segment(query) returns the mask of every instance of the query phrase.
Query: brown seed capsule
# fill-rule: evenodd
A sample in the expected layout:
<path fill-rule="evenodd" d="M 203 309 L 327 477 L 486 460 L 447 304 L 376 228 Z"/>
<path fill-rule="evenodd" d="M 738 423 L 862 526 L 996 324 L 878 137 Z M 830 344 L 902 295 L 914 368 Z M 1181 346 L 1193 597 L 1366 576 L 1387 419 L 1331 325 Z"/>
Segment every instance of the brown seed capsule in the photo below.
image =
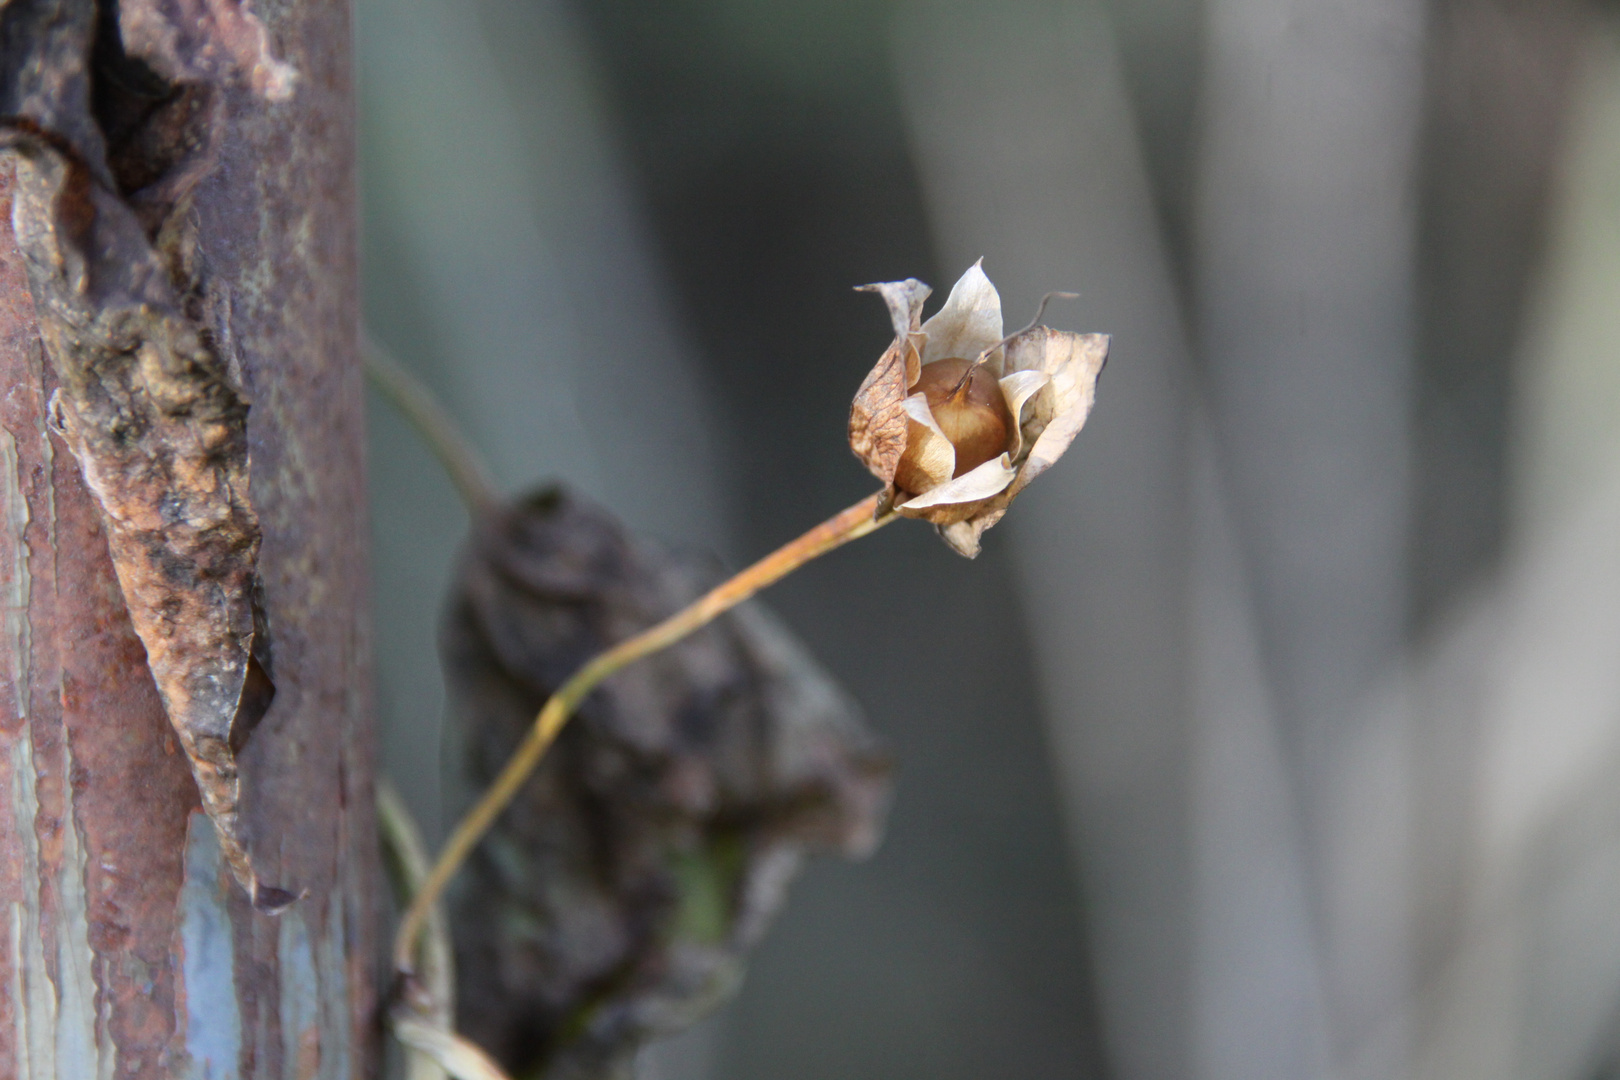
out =
<path fill-rule="evenodd" d="M 965 377 L 971 362 L 960 358 L 947 358 L 925 365 L 912 393 L 923 392 L 931 411 L 942 432 L 955 448 L 956 460 L 953 476 L 959 476 L 1008 450 L 1013 422 L 998 382 L 992 373 L 982 366 L 976 367 Z"/>
<path fill-rule="evenodd" d="M 952 550 L 971 558 L 979 552 L 981 534 L 1000 520 L 1013 498 L 1063 454 L 1083 425 L 1094 401 L 1097 378 L 1108 353 L 1108 335 L 1058 332 L 1036 322 L 1004 338 L 999 295 L 977 263 L 957 282 L 943 306 L 927 321 L 920 317 L 929 288 L 914 279 L 870 285 L 887 303 L 896 337 L 861 385 L 852 403 L 849 428 L 851 448 L 870 472 L 886 484 L 898 514 L 932 523 Z M 980 372 L 959 357 L 977 358 L 1000 351 L 1003 361 Z M 955 353 L 956 360 L 932 360 L 932 356 Z M 994 380 L 1004 366 L 1009 378 Z M 995 391 L 1008 395 L 1004 405 Z"/>

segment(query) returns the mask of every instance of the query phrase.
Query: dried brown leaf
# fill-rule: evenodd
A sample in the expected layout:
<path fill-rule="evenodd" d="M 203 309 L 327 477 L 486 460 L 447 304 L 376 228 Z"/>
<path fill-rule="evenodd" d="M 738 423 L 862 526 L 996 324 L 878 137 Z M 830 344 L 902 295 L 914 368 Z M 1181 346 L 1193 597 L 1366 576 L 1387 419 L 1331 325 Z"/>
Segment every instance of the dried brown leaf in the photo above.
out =
<path fill-rule="evenodd" d="M 887 793 L 887 762 L 848 699 L 782 627 L 756 604 L 747 604 L 681 642 L 616 674 L 589 697 L 472 864 L 472 880 L 455 912 L 462 1029 L 517 1074 L 559 1078 L 617 1076 L 641 1042 L 690 1023 L 735 987 L 746 949 L 758 940 L 806 850 L 863 854 L 875 846 Z M 508 756 L 548 694 L 593 655 L 685 605 L 718 577 L 713 568 L 633 540 L 604 512 L 566 493 L 552 492 L 522 501 L 483 523 L 464 561 L 442 638 L 449 690 L 476 783 L 487 783 Z"/>

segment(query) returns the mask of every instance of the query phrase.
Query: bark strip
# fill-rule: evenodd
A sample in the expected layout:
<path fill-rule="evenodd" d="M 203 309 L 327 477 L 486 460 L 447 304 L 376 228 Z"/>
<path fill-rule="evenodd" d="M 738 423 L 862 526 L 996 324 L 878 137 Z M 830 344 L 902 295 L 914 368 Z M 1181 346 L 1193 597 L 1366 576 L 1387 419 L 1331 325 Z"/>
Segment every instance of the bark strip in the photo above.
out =
<path fill-rule="evenodd" d="M 259 600 L 260 525 L 249 498 L 248 405 L 201 316 L 203 288 L 195 276 L 189 195 L 211 168 L 223 119 L 214 86 L 167 83 L 163 72 L 198 78 L 244 78 L 267 96 L 286 96 L 293 78 L 262 49 L 208 36 L 256 20 L 231 6 L 234 21 L 193 23 L 182 37 L 155 33 L 173 13 L 156 4 L 126 3 L 118 15 L 87 0 L 35 0 L 0 9 L 0 141 L 17 159 L 13 225 L 23 255 L 45 348 L 60 387 L 51 401 L 51 422 L 73 454 L 100 509 L 120 587 L 171 724 L 179 737 L 231 871 L 261 911 L 281 911 L 297 897 L 257 879 L 239 823 L 241 793 L 237 757 L 273 697 L 268 629 Z M 119 17 L 150 45 L 152 63 L 125 52 Z M 242 73 L 216 62 L 226 54 L 251 60 Z"/>

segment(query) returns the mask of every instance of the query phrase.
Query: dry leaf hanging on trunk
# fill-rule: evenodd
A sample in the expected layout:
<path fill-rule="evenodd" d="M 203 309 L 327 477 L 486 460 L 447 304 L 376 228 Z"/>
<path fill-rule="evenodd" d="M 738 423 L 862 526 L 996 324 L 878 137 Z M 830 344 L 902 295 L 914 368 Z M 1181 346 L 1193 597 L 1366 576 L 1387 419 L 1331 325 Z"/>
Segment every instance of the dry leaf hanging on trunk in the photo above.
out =
<path fill-rule="evenodd" d="M 246 399 L 232 380 L 201 312 L 204 292 L 187 210 L 191 189 L 213 167 L 216 140 L 226 121 L 222 85 L 239 78 L 273 100 L 290 93 L 294 74 L 268 54 L 263 25 L 230 0 L 206 4 L 126 0 L 115 7 L 87 0 L 34 0 L 0 6 L 0 144 L 16 155 L 14 229 L 26 263 L 45 350 L 59 387 L 52 404 L 54 422 L 98 504 L 121 590 L 168 715 L 187 757 L 230 868 L 261 910 L 279 911 L 294 895 L 257 881 L 239 824 L 238 753 L 273 696 L 268 635 L 257 598 L 260 528 L 249 497 Z"/>
<path fill-rule="evenodd" d="M 641 1042 L 685 1026 L 727 994 L 807 850 L 865 854 L 877 840 L 888 787 L 886 759 L 847 698 L 774 618 L 752 603 L 612 677 L 588 699 L 477 855 L 454 912 L 462 1030 L 516 1071 L 549 1079 L 624 1076 Z M 677 610 L 720 577 L 715 568 L 632 539 L 605 512 L 571 495 L 552 490 L 493 515 L 478 528 L 462 566 L 442 638 L 449 690 L 475 782 L 486 784 L 507 758 L 549 693 L 595 654 Z"/>

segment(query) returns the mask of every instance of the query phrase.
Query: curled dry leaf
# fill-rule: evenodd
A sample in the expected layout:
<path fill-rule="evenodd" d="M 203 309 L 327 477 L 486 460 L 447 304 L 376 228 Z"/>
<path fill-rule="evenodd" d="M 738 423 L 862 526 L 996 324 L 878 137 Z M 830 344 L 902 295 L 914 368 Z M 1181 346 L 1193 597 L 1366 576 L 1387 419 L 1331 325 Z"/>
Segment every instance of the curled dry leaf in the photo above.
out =
<path fill-rule="evenodd" d="M 59 387 L 52 398 L 53 425 L 74 456 L 100 508 L 110 552 L 130 617 L 233 874 L 262 911 L 278 911 L 296 897 L 257 880 L 239 824 L 240 783 L 236 757 L 273 697 L 268 634 L 258 599 L 259 524 L 249 500 L 247 401 L 230 379 L 210 333 L 187 307 L 199 288 L 182 222 L 188 189 L 207 172 L 222 117 L 209 87 L 166 86 L 99 21 L 101 8 L 89 0 L 43 1 L 0 8 L 0 142 L 16 164 L 13 227 L 26 263 L 43 342 Z M 156 0 L 126 0 L 118 9 L 122 21 L 143 23 L 167 51 L 153 63 L 210 55 L 206 26 L 184 41 L 158 32 L 165 17 Z M 144 78 L 143 91 L 91 110 L 91 73 Z M 139 212 L 131 198 L 146 197 Z"/>
<path fill-rule="evenodd" d="M 679 643 L 618 673 L 591 695 L 477 855 L 455 914 L 461 1028 L 517 1074 L 559 1078 L 625 1076 L 639 1044 L 692 1022 L 736 986 L 746 949 L 759 938 L 806 851 L 869 852 L 877 840 L 887 793 L 888 763 L 848 699 L 787 632 L 760 607 L 749 603 Z M 461 724 L 473 779 L 483 785 L 499 770 L 551 691 L 592 656 L 685 605 L 719 577 L 712 568 L 633 540 L 604 512 L 567 493 L 551 491 L 511 506 L 480 525 L 462 566 L 441 640 L 453 711 Z"/>
<path fill-rule="evenodd" d="M 952 549 L 969 558 L 978 555 L 982 533 L 1001 519 L 1011 501 L 1066 450 L 1088 417 L 1109 346 L 1108 335 L 1060 332 L 1038 324 L 1004 339 L 999 295 L 977 262 L 956 284 L 942 309 L 924 323 L 919 316 L 930 289 L 914 279 L 861 287 L 881 294 L 888 306 L 897 336 L 859 389 L 850 412 L 851 449 L 886 485 L 898 513 L 930 521 Z"/>

